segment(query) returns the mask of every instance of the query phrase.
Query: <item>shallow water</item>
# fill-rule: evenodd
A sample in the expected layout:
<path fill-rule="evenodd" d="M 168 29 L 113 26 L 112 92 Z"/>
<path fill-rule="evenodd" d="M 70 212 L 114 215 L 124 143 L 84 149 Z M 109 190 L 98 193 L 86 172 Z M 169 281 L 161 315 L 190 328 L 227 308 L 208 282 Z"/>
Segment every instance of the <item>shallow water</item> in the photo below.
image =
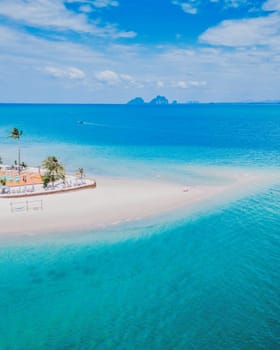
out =
<path fill-rule="evenodd" d="M 279 178 L 275 177 L 275 181 L 267 186 L 230 202 L 226 201 L 185 218 L 182 212 L 172 216 L 167 220 L 152 220 L 113 227 L 99 232 L 83 232 L 59 235 L 0 238 L 0 349 L 172 349 L 277 349 L 280 345 L 280 284 L 279 280 L 280 260 L 280 195 Z M 245 171 L 256 168 L 275 173 L 279 172 L 280 146 L 280 106 L 220 106 L 213 105 L 144 109 L 110 106 L 0 106 L 0 137 L 11 127 L 18 125 L 24 129 L 23 148 L 24 160 L 39 162 L 49 152 L 60 155 L 71 170 L 86 163 L 89 174 L 103 174 L 171 179 L 183 182 L 204 183 L 217 181 L 217 173 L 221 176 L 228 167 L 238 167 Z M 2 139 L 0 154 L 7 162 L 16 152 L 16 146 L 8 139 Z M 79 126 L 76 120 L 82 120 L 101 125 Z M 44 134 L 40 131 L 45 122 Z M 206 170 L 214 170 L 214 176 Z"/>

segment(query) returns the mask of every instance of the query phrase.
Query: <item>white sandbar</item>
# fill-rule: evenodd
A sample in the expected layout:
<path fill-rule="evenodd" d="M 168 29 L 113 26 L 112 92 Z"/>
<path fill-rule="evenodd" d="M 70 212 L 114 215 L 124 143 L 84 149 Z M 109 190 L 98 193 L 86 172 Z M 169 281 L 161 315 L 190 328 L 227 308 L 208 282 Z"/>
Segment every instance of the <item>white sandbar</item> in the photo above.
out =
<path fill-rule="evenodd" d="M 105 178 L 97 178 L 97 188 L 53 195 L 36 197 L 36 201 L 42 201 L 43 210 L 35 210 L 11 211 L 11 204 L 16 208 L 16 203 L 27 199 L 0 199 L 0 235 L 15 234 L 36 234 L 42 232 L 75 231 L 75 230 L 92 229 L 134 220 L 144 219 L 156 215 L 161 215 L 169 211 L 184 207 L 189 208 L 196 204 L 203 203 L 222 196 L 258 179 L 252 175 L 233 177 L 231 182 L 227 184 L 206 186 L 191 186 L 186 193 L 184 187 L 180 184 L 157 181 Z"/>

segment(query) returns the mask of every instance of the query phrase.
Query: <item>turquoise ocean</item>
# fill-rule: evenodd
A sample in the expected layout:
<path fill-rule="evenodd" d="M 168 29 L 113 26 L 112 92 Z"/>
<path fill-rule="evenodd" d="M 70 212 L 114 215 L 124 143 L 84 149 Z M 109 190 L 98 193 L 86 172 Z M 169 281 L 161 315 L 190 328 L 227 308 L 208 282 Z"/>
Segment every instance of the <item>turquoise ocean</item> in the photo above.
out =
<path fill-rule="evenodd" d="M 189 350 L 237 350 L 280 350 L 280 105 L 244 104 L 217 104 L 161 106 L 85 105 L 0 105 L 0 157 L 8 164 L 16 160 L 17 146 L 7 135 L 12 127 L 23 129 L 22 146 L 22 160 L 28 164 L 37 165 L 48 155 L 56 155 L 66 164 L 68 172 L 82 166 L 90 176 L 102 175 L 170 180 L 184 184 L 211 183 L 222 181 L 224 172 L 241 171 L 262 171 L 275 175 L 273 181 L 230 200 L 225 200 L 187 214 L 182 212 L 172 213 L 166 217 L 113 226 L 97 231 L 68 232 L 53 234 L 0 237 L 0 350 L 116 350 Z"/>

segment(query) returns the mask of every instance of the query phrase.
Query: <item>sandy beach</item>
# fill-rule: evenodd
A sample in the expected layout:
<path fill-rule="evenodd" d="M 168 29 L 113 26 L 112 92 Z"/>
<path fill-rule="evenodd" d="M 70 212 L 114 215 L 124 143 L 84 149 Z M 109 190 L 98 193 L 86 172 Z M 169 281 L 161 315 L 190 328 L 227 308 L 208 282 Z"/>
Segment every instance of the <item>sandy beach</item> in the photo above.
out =
<path fill-rule="evenodd" d="M 42 232 L 48 233 L 62 231 L 70 231 L 88 229 L 95 229 L 103 227 L 146 218 L 163 214 L 181 208 L 190 208 L 197 204 L 214 201 L 227 195 L 234 194 L 243 187 L 245 188 L 248 184 L 257 183 L 262 180 L 260 176 L 246 174 L 232 175 L 231 181 L 226 184 L 204 186 L 206 185 L 187 186 L 187 192 L 185 187 L 179 184 L 154 180 L 137 180 L 101 177 L 97 179 L 97 188 L 84 190 L 75 192 L 55 194 L 51 196 L 39 196 L 34 199 L 0 199 L 1 224 L 0 235 L 15 234 L 34 234 Z"/>

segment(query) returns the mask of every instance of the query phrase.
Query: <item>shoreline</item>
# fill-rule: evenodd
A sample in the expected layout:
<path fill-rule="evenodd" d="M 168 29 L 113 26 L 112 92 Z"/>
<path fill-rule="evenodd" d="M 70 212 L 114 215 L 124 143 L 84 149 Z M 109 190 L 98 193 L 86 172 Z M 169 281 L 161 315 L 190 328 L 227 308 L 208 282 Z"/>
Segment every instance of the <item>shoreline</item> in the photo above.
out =
<path fill-rule="evenodd" d="M 246 174 L 236 174 L 231 176 L 230 182 L 226 184 L 204 185 L 198 185 L 188 186 L 188 190 L 181 184 L 166 182 L 159 180 L 138 180 L 100 177 L 96 179 L 98 184 L 96 188 L 85 189 L 72 192 L 52 193 L 52 196 L 38 195 L 35 199 L 28 202 L 27 198 L 14 198 L 9 201 L 0 199 L 1 222 L 0 235 L 3 236 L 47 233 L 80 231 L 85 230 L 94 230 L 124 223 L 142 220 L 167 214 L 179 209 L 184 209 L 187 216 L 190 209 L 198 205 L 211 204 L 228 196 L 234 198 L 238 192 L 250 185 L 256 185 L 267 182 L 264 175 Z M 16 206 L 21 201 L 23 205 Z"/>

